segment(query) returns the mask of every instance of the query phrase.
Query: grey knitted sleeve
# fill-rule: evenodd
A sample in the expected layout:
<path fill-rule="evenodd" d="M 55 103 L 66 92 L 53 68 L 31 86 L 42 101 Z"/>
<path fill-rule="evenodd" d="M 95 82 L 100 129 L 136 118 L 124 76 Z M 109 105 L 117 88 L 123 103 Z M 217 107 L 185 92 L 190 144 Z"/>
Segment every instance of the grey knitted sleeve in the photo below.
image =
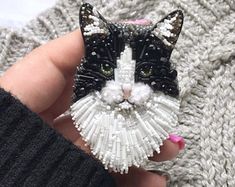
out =
<path fill-rule="evenodd" d="M 235 5 L 234 0 L 225 0 L 221 1 L 207 0 L 150 0 L 146 1 L 142 0 L 114 0 L 110 1 L 106 0 L 96 0 L 91 2 L 104 16 L 113 20 L 118 20 L 127 18 L 142 17 L 156 21 L 168 13 L 176 9 L 184 10 L 185 20 L 181 35 L 176 46 L 172 59 L 176 66 L 179 74 L 180 93 L 181 103 L 180 124 L 177 128 L 177 132 L 186 139 L 186 149 L 175 160 L 160 164 L 157 166 L 170 172 L 172 177 L 171 186 L 179 187 L 199 186 L 214 187 L 227 186 L 231 187 L 235 186 L 235 70 Z M 9 66 L 29 52 L 37 46 L 50 40 L 58 37 L 79 27 L 78 22 L 78 12 L 80 5 L 80 0 L 61 0 L 52 8 L 40 15 L 32 21 L 20 31 L 11 31 L 4 29 L 0 29 L 0 72 L 3 72 Z"/>

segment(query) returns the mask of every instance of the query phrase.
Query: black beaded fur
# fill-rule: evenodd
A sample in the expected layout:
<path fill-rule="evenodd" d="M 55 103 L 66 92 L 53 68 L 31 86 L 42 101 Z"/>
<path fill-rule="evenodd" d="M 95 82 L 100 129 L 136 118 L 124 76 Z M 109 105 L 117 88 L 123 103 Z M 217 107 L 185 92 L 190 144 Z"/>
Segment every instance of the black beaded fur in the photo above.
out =
<path fill-rule="evenodd" d="M 96 90 L 99 91 L 103 88 L 107 80 L 114 80 L 114 72 L 108 76 L 101 71 L 101 67 L 105 64 L 108 64 L 112 69 L 116 69 L 116 61 L 124 49 L 125 45 L 131 46 L 133 53 L 133 57 L 136 61 L 135 82 L 143 82 L 151 87 L 155 91 L 161 91 L 166 94 L 174 97 L 178 97 L 179 93 L 177 79 L 177 71 L 172 66 L 170 60 L 171 53 L 180 33 L 183 22 L 183 15 L 180 10 L 174 11 L 155 25 L 137 25 L 126 23 L 114 23 L 106 21 L 98 12 L 94 12 L 92 6 L 86 3 L 82 5 L 80 12 L 80 24 L 85 44 L 85 56 L 82 61 L 81 65 L 78 69 L 75 79 L 74 96 L 74 102 L 85 96 L 89 93 Z M 172 45 L 167 45 L 159 38 L 151 32 L 157 27 L 157 24 L 162 22 L 167 18 L 171 18 L 177 14 L 178 15 L 174 25 L 173 36 L 164 38 Z M 108 33 L 97 33 L 89 35 L 84 34 L 86 26 L 92 23 L 92 20 L 90 16 L 96 16 L 100 20 L 103 29 L 105 29 Z M 150 72 L 149 76 L 143 75 L 143 71 Z"/>

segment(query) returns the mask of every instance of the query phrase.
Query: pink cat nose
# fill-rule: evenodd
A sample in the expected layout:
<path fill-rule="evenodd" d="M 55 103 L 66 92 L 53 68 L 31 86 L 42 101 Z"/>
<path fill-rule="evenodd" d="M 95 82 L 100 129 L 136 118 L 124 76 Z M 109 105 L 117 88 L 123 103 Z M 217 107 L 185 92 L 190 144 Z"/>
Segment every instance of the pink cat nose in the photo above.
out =
<path fill-rule="evenodd" d="M 132 85 L 127 83 L 123 83 L 125 84 L 122 84 L 123 96 L 124 99 L 128 99 L 131 95 L 132 87 Z"/>

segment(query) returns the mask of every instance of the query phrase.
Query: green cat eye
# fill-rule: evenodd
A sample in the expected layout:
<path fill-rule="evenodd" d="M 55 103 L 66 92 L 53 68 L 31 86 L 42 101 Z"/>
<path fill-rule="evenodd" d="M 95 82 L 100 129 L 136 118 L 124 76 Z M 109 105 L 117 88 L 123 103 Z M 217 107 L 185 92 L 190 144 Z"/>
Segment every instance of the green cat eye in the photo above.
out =
<path fill-rule="evenodd" d="M 103 63 L 102 65 L 101 63 L 101 72 L 106 76 L 111 76 L 112 75 L 114 70 L 113 71 L 113 67 L 109 64 L 107 63 Z"/>
<path fill-rule="evenodd" d="M 143 66 L 140 70 L 140 74 L 144 77 L 148 77 L 152 75 L 153 71 L 153 67 L 149 65 L 147 65 Z"/>

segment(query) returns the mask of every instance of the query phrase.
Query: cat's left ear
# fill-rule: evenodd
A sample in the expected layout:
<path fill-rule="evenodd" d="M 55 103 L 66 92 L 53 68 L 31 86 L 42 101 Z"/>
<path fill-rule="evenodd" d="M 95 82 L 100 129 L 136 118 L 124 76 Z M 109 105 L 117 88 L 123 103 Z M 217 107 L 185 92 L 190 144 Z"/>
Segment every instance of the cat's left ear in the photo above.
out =
<path fill-rule="evenodd" d="M 106 35 L 110 34 L 107 21 L 106 21 L 94 7 L 88 3 L 84 3 L 81 5 L 79 17 L 81 31 L 84 38 L 85 39 L 96 34 Z"/>
<path fill-rule="evenodd" d="M 174 47 L 180 34 L 183 23 L 183 18 L 184 18 L 183 14 L 181 10 L 176 10 L 168 15 L 160 21 L 154 25 L 151 32 L 157 37 L 162 40 L 165 45 L 172 48 Z"/>

